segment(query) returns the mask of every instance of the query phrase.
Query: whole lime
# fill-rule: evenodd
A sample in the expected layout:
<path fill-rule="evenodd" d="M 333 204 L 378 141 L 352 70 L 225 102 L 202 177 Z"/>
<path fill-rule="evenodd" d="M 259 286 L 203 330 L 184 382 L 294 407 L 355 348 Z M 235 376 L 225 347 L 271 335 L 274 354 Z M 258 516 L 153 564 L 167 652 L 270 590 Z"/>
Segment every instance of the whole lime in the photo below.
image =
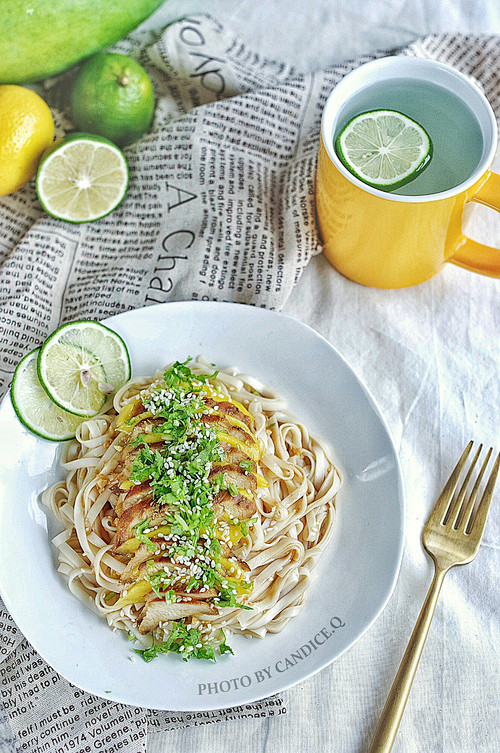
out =
<path fill-rule="evenodd" d="M 153 86 L 147 73 L 139 63 L 128 56 L 116 53 L 102 53 L 91 57 L 82 67 L 75 81 L 71 95 L 71 117 L 77 129 L 105 137 L 117 145 L 122 146 L 132 143 L 142 136 L 150 126 L 154 114 L 155 104 Z"/>

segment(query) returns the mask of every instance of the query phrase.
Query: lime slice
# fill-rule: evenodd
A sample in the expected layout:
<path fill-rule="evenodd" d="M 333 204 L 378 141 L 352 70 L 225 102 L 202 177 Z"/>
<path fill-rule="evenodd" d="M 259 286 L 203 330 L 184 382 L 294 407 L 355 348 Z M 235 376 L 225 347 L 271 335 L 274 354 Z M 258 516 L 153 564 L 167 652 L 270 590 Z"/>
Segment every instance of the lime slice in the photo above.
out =
<path fill-rule="evenodd" d="M 126 346 L 121 337 L 113 331 L 99 323 L 91 321 L 76 321 L 62 326 L 50 336 L 40 350 L 37 367 L 40 382 L 52 400 L 66 411 L 81 416 L 89 416 L 101 412 L 112 395 L 130 378 L 130 360 Z"/>
<path fill-rule="evenodd" d="M 374 110 L 357 115 L 345 127 L 336 139 L 336 152 L 347 169 L 362 181 L 372 186 L 385 190 L 397 188 L 415 179 L 430 161 L 432 154 L 432 143 L 424 128 L 402 113 L 390 110 Z"/>
<path fill-rule="evenodd" d="M 42 160 L 37 174 L 36 187 L 40 202 L 45 210 L 54 218 L 75 223 L 95 221 L 105 216 L 115 209 L 125 196 L 128 184 L 128 167 L 124 155 L 115 145 L 103 138 L 85 134 L 73 134 L 56 142 Z"/>
<path fill-rule="evenodd" d="M 14 409 L 19 419 L 26 428 L 43 438 L 54 441 L 63 441 L 73 438 L 82 418 L 69 413 L 63 410 L 52 401 L 40 384 L 37 374 L 37 360 L 40 349 L 38 348 L 25 356 L 17 366 L 11 387 L 11 397 Z"/>

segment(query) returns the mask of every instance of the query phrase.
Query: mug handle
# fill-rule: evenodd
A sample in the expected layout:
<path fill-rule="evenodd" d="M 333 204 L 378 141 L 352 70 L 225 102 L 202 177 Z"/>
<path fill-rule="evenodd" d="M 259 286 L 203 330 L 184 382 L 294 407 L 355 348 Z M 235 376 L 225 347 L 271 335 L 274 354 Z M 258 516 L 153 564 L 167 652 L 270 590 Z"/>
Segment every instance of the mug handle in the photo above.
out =
<path fill-rule="evenodd" d="M 474 272 L 500 279 L 500 250 L 480 243 L 463 235 L 456 251 L 448 261 Z M 500 175 L 489 171 L 484 182 L 476 193 L 469 199 L 487 206 L 500 212 Z"/>

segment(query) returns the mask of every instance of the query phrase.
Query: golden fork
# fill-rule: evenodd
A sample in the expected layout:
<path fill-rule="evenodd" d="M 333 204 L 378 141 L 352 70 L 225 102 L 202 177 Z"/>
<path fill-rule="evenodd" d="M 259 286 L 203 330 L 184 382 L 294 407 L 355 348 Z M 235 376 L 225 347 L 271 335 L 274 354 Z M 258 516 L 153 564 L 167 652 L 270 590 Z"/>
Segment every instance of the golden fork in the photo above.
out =
<path fill-rule="evenodd" d="M 494 488 L 499 471 L 500 455 L 498 455 L 477 508 L 474 509 L 479 487 L 492 453 L 492 447 L 488 452 L 467 500 L 466 493 L 474 469 L 482 449 L 480 445 L 466 474 L 458 495 L 454 498 L 459 479 L 473 445 L 472 440 L 467 446 L 446 484 L 434 507 L 424 528 L 422 536 L 423 546 L 433 559 L 435 567 L 434 577 L 388 697 L 368 753 L 390 753 L 407 700 L 429 629 L 444 578 L 450 567 L 471 563 L 479 549 Z"/>

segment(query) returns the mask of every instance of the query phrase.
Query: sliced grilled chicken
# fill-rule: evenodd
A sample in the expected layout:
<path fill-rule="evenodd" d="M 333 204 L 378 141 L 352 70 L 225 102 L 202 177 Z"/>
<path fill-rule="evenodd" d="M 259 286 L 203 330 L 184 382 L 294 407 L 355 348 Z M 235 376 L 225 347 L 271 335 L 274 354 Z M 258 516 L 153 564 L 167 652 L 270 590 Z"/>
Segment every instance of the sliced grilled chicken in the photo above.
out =
<path fill-rule="evenodd" d="M 209 588 L 204 592 L 194 590 L 189 592 L 175 589 L 176 598 L 177 597 L 187 601 L 189 604 L 189 600 L 193 600 L 198 601 L 211 599 L 218 595 L 219 592 L 213 588 Z"/>
<path fill-rule="evenodd" d="M 154 434 L 153 429 L 160 427 L 164 422 L 164 418 L 158 418 L 147 418 L 140 421 L 134 426 L 130 434 L 126 435 L 126 443 L 123 447 L 120 461 L 111 475 L 112 485 L 112 491 L 119 495 L 122 490 L 120 485 L 129 481 L 133 463 L 141 448 L 131 446 L 132 441 L 141 434 Z M 242 441 L 250 443 L 254 441 L 252 435 L 239 427 L 233 426 L 224 415 L 209 414 L 201 416 L 201 421 L 206 425 L 221 428 L 229 434 Z M 249 417 L 244 414 L 235 406 L 228 402 L 217 403 L 209 398 L 205 398 L 208 407 L 217 406 L 220 412 L 237 417 L 247 425 L 250 421 Z M 146 486 L 141 489 L 136 488 L 130 489 L 130 495 L 125 503 L 122 497 L 118 503 L 121 509 L 117 509 L 118 514 L 135 502 L 147 497 Z M 248 459 L 244 453 L 226 444 L 222 444 L 226 454 L 224 459 L 229 463 L 237 465 L 241 460 Z M 159 432 L 158 437 L 158 443 L 163 441 Z M 150 442 L 154 446 L 156 442 Z"/>
<path fill-rule="evenodd" d="M 132 486 L 130 490 L 126 491 L 120 493 L 114 506 L 118 515 L 121 515 L 124 511 L 138 503 L 146 500 L 152 503 L 153 499 L 153 488 L 152 490 L 149 480 L 142 483 Z"/>
<path fill-rule="evenodd" d="M 232 483 L 239 489 L 246 489 L 252 491 L 257 490 L 257 478 L 251 473 L 245 473 L 237 465 L 226 463 L 226 464 L 213 467 L 209 475 L 209 479 L 212 480 L 220 474 L 224 474 L 226 485 Z M 139 502 L 146 501 L 153 502 L 153 491 L 148 480 L 142 483 L 133 486 L 130 490 L 120 492 L 114 506 L 118 515 L 122 515 L 129 508 L 134 506 Z M 242 459 L 246 458 L 242 453 Z"/>
<path fill-rule="evenodd" d="M 123 584 L 135 580 L 137 580 L 139 572 L 139 568 L 142 563 L 155 558 L 155 554 L 148 549 L 144 544 L 141 544 L 129 561 L 125 569 L 121 575 L 120 580 Z M 160 539 L 150 539 L 156 544 L 160 542 Z"/>
<path fill-rule="evenodd" d="M 132 556 L 120 577 L 120 582 L 125 583 L 137 580 L 140 577 L 144 577 L 145 572 L 141 565 L 147 561 L 156 560 L 160 563 L 154 570 L 164 569 L 170 572 L 173 566 L 164 550 L 160 549 L 161 545 L 165 544 L 169 545 L 169 541 L 165 538 L 153 537 L 150 539 L 157 547 L 156 553 L 151 552 L 144 544 L 141 544 Z M 243 561 L 235 557 L 226 542 L 220 540 L 221 552 L 227 558 L 236 559 L 238 564 L 244 569 L 249 569 L 247 564 Z"/>
<path fill-rule="evenodd" d="M 129 412 L 127 420 L 129 420 L 134 417 L 144 412 L 145 412 L 146 408 L 144 406 L 142 402 L 139 398 L 136 398 L 133 406 L 130 412 Z"/>
<path fill-rule="evenodd" d="M 128 436 L 129 441 L 132 441 L 140 435 L 138 434 L 149 434 L 153 433 L 153 429 L 161 426 L 165 423 L 165 419 L 161 417 L 153 418 L 155 417 L 150 417 L 141 420 L 134 426 L 132 430 Z M 160 437 L 157 441 L 163 441 Z"/>
<path fill-rule="evenodd" d="M 255 440 L 250 433 L 236 426 L 232 425 L 226 417 L 215 414 L 204 414 L 200 417 L 200 421 L 204 424 L 213 428 L 218 428 L 237 439 L 248 444 L 253 444 Z"/>
<path fill-rule="evenodd" d="M 123 435 L 118 444 L 122 445 L 121 458 L 111 475 L 114 484 L 118 487 L 122 483 L 129 480 L 132 466 L 135 459 L 141 448 L 138 446 L 132 446 L 132 442 L 141 434 L 154 434 L 153 428 L 161 426 L 164 422 L 164 418 L 148 418 L 142 420 L 135 425 L 130 433 Z M 164 441 L 161 433 L 158 433 L 158 438 L 157 442 L 153 441 L 147 443 L 154 445 Z"/>
<path fill-rule="evenodd" d="M 134 526 L 151 517 L 149 527 L 153 528 L 166 523 L 166 517 L 168 510 L 164 508 L 160 510 L 154 505 L 150 499 L 146 498 L 125 509 L 117 519 L 117 528 L 115 546 L 115 551 L 126 541 L 135 536 Z M 241 494 L 233 495 L 226 491 L 217 494 L 214 498 L 213 505 L 215 516 L 220 519 L 230 519 L 247 520 L 253 517 L 257 511 L 255 501 Z"/>
<path fill-rule="evenodd" d="M 158 598 L 154 590 L 144 595 L 145 604 L 139 626 L 140 633 L 149 633 L 161 623 L 196 615 L 201 616 L 217 613 L 217 609 L 207 602 L 217 596 L 218 590 L 212 587 L 202 591 L 186 591 L 193 572 L 188 563 L 172 561 L 168 555 L 169 537 L 152 535 L 150 540 L 155 546 L 154 553 L 142 542 L 133 553 L 133 544 L 129 548 L 129 561 L 120 578 L 122 584 L 132 584 L 147 580 L 155 573 L 164 571 L 171 577 L 173 584 L 168 586 L 181 601 L 172 604 Z M 113 492 L 117 495 L 113 502 L 117 515 L 117 525 L 115 551 L 127 541 L 136 537 L 135 525 L 149 519 L 148 527 L 152 529 L 165 524 L 171 508 L 160 508 L 153 500 L 153 490 L 149 480 L 124 489 L 130 484 L 132 466 L 141 448 L 131 446 L 133 440 L 141 434 L 153 435 L 147 439 L 155 439 L 154 434 L 158 432 L 158 443 L 153 441 L 151 450 L 156 450 L 163 437 L 158 430 L 165 421 L 160 417 L 143 418 L 126 434 L 121 435 L 122 450 L 120 460 L 113 473 Z M 200 421 L 205 425 L 223 432 L 241 442 L 255 447 L 255 440 L 252 432 L 253 420 L 229 401 L 218 402 L 207 397 L 203 399 L 207 412 L 200 415 Z M 258 486 L 255 474 L 244 472 L 238 463 L 250 460 L 243 445 L 240 450 L 222 441 L 224 455 L 219 465 L 212 468 L 209 478 L 213 479 L 223 473 L 226 485 L 233 484 L 238 489 L 254 492 Z M 215 517 L 224 520 L 237 519 L 241 521 L 250 519 L 257 511 L 256 505 L 251 496 L 244 493 L 233 495 L 224 490 L 215 496 L 213 505 Z M 246 563 L 235 559 L 231 549 L 224 541 L 220 541 L 223 556 L 244 570 L 250 570 Z M 238 427 L 231 423 L 235 418 L 241 423 Z M 198 545 L 205 547 L 205 539 L 201 538 Z M 138 404 L 136 415 L 140 414 L 141 408 Z"/>
<path fill-rule="evenodd" d="M 233 404 L 225 401 L 218 402 L 208 397 L 203 400 L 205 404 L 208 408 L 212 408 L 218 412 L 238 419 L 244 423 L 249 429 L 254 421 L 251 417 L 246 415 Z"/>
<path fill-rule="evenodd" d="M 121 453 L 121 459 L 115 467 L 109 478 L 112 485 L 110 489 L 119 495 L 122 491 L 121 484 L 129 481 L 133 463 L 139 451 L 139 447 L 131 449 L 124 446 Z"/>
<path fill-rule="evenodd" d="M 210 615 L 218 612 L 213 606 L 202 601 L 195 601 L 184 603 L 168 603 L 159 600 L 150 602 L 144 607 L 142 619 L 139 625 L 139 630 L 142 634 L 146 634 L 157 628 L 160 622 L 167 622 L 180 619 L 191 616 Z"/>
<path fill-rule="evenodd" d="M 239 489 L 248 489 L 254 491 L 257 487 L 257 480 L 255 476 L 250 474 L 245 474 L 243 470 L 232 464 L 227 464 L 213 467 L 209 475 L 209 479 L 212 480 L 218 475 L 223 474 L 225 479 L 225 485 L 232 483 Z"/>
<path fill-rule="evenodd" d="M 224 490 L 215 496 L 213 505 L 215 516 L 220 519 L 228 518 L 230 519 L 247 520 L 253 517 L 257 511 L 256 505 L 254 501 L 242 495 L 238 494 L 234 496 Z"/>
<path fill-rule="evenodd" d="M 137 503 L 123 512 L 117 519 L 117 528 L 115 546 L 115 550 L 119 548 L 124 542 L 135 536 L 134 526 L 151 517 L 150 526 L 152 528 L 166 522 L 165 520 L 167 509 L 160 510 L 146 499 Z"/>
<path fill-rule="evenodd" d="M 185 591 L 185 588 L 191 579 L 191 574 L 188 566 L 183 564 L 175 563 L 166 558 L 159 558 L 153 560 L 150 552 L 150 557 L 136 568 L 138 574 L 133 580 L 142 580 L 147 579 L 147 576 L 153 575 L 158 572 L 164 571 L 174 578 L 171 588 L 175 591 L 177 596 L 183 596 L 190 599 L 194 598 L 207 598 L 205 595 L 208 591 L 201 592 L 197 590 L 193 589 L 189 592 Z M 214 589 L 210 589 L 212 596 L 217 595 L 218 591 Z"/>
<path fill-rule="evenodd" d="M 168 558 L 160 558 L 154 559 L 150 557 L 147 562 L 141 563 L 138 568 L 138 579 L 146 579 L 146 576 L 151 575 L 163 570 L 170 575 L 175 574 L 176 581 L 186 581 L 189 577 L 188 566 L 171 562 Z"/>
<path fill-rule="evenodd" d="M 224 456 L 223 460 L 227 463 L 233 465 L 239 466 L 239 464 L 242 460 L 247 461 L 251 459 L 242 451 L 233 447 L 225 442 L 221 442 L 221 446 L 224 451 Z"/>

